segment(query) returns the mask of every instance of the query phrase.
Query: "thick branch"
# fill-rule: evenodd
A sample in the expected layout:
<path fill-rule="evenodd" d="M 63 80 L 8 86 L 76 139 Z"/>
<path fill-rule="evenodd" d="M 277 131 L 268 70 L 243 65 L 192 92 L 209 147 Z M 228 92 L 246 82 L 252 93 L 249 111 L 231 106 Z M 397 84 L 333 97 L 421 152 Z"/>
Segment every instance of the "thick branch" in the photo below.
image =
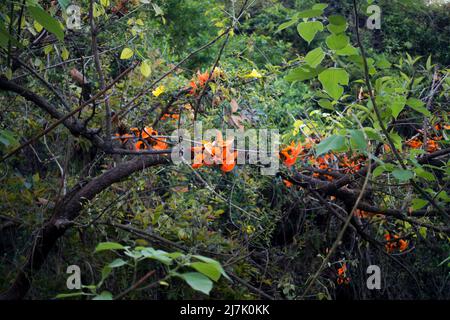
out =
<path fill-rule="evenodd" d="M 79 216 L 84 205 L 90 200 L 113 184 L 125 179 L 137 171 L 160 164 L 169 163 L 169 158 L 160 156 L 147 156 L 145 157 L 138 157 L 109 170 L 89 182 L 77 191 L 68 194 L 57 207 L 51 219 L 45 223 L 42 229 L 37 233 L 35 241 L 30 242 L 36 244 L 29 250 L 27 261 L 19 272 L 12 286 L 4 293 L 0 295 L 0 300 L 11 300 L 20 299 L 24 297 L 30 288 L 33 274 L 39 270 L 45 261 L 51 249 L 55 246 L 56 242 L 73 223 L 74 220 Z"/>

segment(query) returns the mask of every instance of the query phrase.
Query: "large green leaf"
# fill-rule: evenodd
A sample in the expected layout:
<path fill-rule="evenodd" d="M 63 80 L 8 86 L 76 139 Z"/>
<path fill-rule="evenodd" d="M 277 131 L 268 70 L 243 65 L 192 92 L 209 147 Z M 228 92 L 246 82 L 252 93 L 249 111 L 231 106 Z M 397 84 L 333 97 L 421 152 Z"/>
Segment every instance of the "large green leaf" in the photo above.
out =
<path fill-rule="evenodd" d="M 398 168 L 392 171 L 393 176 L 399 180 L 400 181 L 407 181 L 413 177 L 414 175 L 415 174 L 411 171 Z"/>
<path fill-rule="evenodd" d="M 413 199 L 412 202 L 412 207 L 413 211 L 416 211 L 421 209 L 427 205 L 428 203 L 428 201 L 423 199 Z M 425 233 L 425 234 L 424 238 L 426 238 L 426 228 L 424 232 L 422 228 L 421 233 L 423 237 L 423 233 Z"/>
<path fill-rule="evenodd" d="M 344 32 L 347 28 L 348 25 L 347 24 L 345 17 L 338 15 L 333 15 L 328 18 L 329 24 L 328 23 L 327 28 L 331 33 L 336 34 L 338 34 Z"/>
<path fill-rule="evenodd" d="M 353 56 L 358 55 L 358 51 L 355 47 L 350 44 L 348 44 L 345 48 L 338 50 L 335 51 L 336 54 L 340 56 Z"/>
<path fill-rule="evenodd" d="M 210 292 L 213 286 L 213 283 L 209 278 L 202 274 L 198 272 L 187 272 L 189 273 L 178 274 L 178 276 L 184 280 L 193 289 L 209 295 Z"/>
<path fill-rule="evenodd" d="M 321 15 L 322 13 L 323 15 L 323 10 L 319 9 L 310 9 L 308 10 L 302 11 L 296 14 L 296 18 L 302 19 L 303 18 L 313 18 Z"/>
<path fill-rule="evenodd" d="M 98 244 L 95 250 L 95 252 L 98 252 L 108 250 L 120 250 L 125 249 L 125 247 L 119 243 L 113 242 L 103 242 Z"/>
<path fill-rule="evenodd" d="M 218 268 L 217 264 L 213 263 L 199 262 L 196 262 L 189 264 L 189 266 L 213 280 L 216 281 L 220 278 L 221 274 L 221 270 Z"/>
<path fill-rule="evenodd" d="M 329 23 L 335 25 L 346 25 L 347 22 L 346 21 L 345 17 L 341 15 L 332 15 L 328 17 L 328 19 Z"/>
<path fill-rule="evenodd" d="M 414 98 L 409 98 L 406 102 L 407 105 L 416 111 L 428 117 L 432 116 L 431 115 L 431 112 L 424 107 L 425 103 L 418 99 Z"/>
<path fill-rule="evenodd" d="M 303 81 L 312 79 L 316 77 L 323 68 L 314 69 L 309 67 L 310 66 L 304 66 L 291 70 L 289 73 L 285 78 L 286 81 L 291 81 L 289 82 L 296 81 Z"/>
<path fill-rule="evenodd" d="M 316 151 L 318 156 L 322 154 L 326 153 L 332 150 L 341 150 L 344 146 L 345 148 L 345 139 L 343 136 L 337 135 L 332 135 L 327 138 L 321 142 L 316 146 Z"/>
<path fill-rule="evenodd" d="M 52 33 L 56 36 L 58 40 L 63 41 L 64 39 L 64 32 L 60 23 L 56 19 L 51 16 L 38 5 L 36 4 L 31 4 L 28 6 L 28 10 L 33 18 L 48 31 Z"/>
<path fill-rule="evenodd" d="M 168 253 L 162 250 L 156 250 L 152 248 L 146 248 L 142 250 L 141 251 L 142 255 L 147 258 L 153 259 L 161 262 L 167 265 L 170 265 L 172 262 L 172 258 L 168 256 Z"/>
<path fill-rule="evenodd" d="M 403 96 L 395 96 L 391 101 L 390 107 L 393 117 L 396 118 L 401 112 L 404 108 L 406 103 L 406 98 Z"/>
<path fill-rule="evenodd" d="M 340 68 L 329 68 L 319 74 L 319 80 L 322 84 L 323 88 L 333 99 L 338 100 L 342 95 L 344 90 L 341 85 L 348 85 L 349 79 L 349 75 L 344 69 Z"/>
<path fill-rule="evenodd" d="M 297 29 L 299 34 L 303 39 L 309 43 L 313 40 L 318 31 L 323 31 L 323 24 L 319 21 L 310 21 L 308 22 L 302 22 L 298 24 Z"/>
<path fill-rule="evenodd" d="M 367 149 L 367 143 L 365 139 L 364 134 L 362 130 L 351 130 L 350 133 L 350 138 L 351 144 L 359 150 L 364 151 Z"/>
<path fill-rule="evenodd" d="M 204 256 L 198 255 L 194 255 L 193 257 L 209 264 L 214 264 L 216 267 L 224 277 L 231 281 L 231 280 L 219 262 L 215 260 Z"/>
<path fill-rule="evenodd" d="M 313 68 L 315 68 L 321 63 L 325 56 L 325 52 L 323 51 L 321 47 L 319 47 L 311 51 L 306 55 L 305 60 L 306 63 Z"/>
<path fill-rule="evenodd" d="M 332 50 L 339 50 L 343 49 L 348 46 L 349 42 L 349 37 L 344 34 L 332 34 L 326 38 L 326 43 L 328 47 Z"/>

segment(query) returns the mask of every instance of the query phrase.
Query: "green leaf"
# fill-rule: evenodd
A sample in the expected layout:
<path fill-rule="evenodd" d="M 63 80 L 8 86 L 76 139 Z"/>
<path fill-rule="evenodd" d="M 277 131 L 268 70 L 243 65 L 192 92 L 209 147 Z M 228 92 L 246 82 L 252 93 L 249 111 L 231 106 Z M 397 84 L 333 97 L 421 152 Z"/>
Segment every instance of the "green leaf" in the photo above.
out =
<path fill-rule="evenodd" d="M 151 69 L 149 65 L 146 61 L 143 61 L 141 64 L 140 70 L 142 75 L 147 78 L 148 77 L 149 77 L 151 73 Z"/>
<path fill-rule="evenodd" d="M 393 170 L 392 172 L 393 176 L 399 180 L 400 181 L 407 181 L 413 177 L 414 175 L 412 171 L 411 170 L 407 170 L 396 168 L 398 169 Z"/>
<path fill-rule="evenodd" d="M 395 148 L 398 150 L 402 150 L 402 144 L 403 140 L 401 136 L 397 133 L 395 132 L 391 132 L 389 135 L 394 144 Z"/>
<path fill-rule="evenodd" d="M 292 70 L 286 75 L 285 80 L 290 82 L 297 81 L 302 81 L 309 80 L 314 78 L 318 75 L 319 71 L 320 70 L 310 68 L 309 66 L 306 66 L 302 67 L 296 68 Z"/>
<path fill-rule="evenodd" d="M 350 140 L 353 146 L 355 146 L 358 150 L 365 151 L 367 148 L 367 144 L 365 139 L 364 134 L 362 130 L 351 130 L 350 132 L 350 136 L 351 136 Z"/>
<path fill-rule="evenodd" d="M 112 296 L 111 292 L 107 291 L 102 291 L 101 294 L 94 297 L 93 300 L 113 300 L 113 296 Z"/>
<path fill-rule="evenodd" d="M 48 31 L 52 33 L 56 36 L 58 40 L 63 41 L 64 39 L 64 32 L 59 22 L 45 11 L 37 4 L 33 4 L 28 6 L 28 10 L 33 18 Z"/>
<path fill-rule="evenodd" d="M 69 54 L 70 54 L 66 47 L 63 47 L 61 53 L 61 57 L 63 61 L 65 61 L 69 58 Z"/>
<path fill-rule="evenodd" d="M 424 107 L 425 103 L 418 99 L 414 98 L 409 98 L 406 103 L 407 105 L 416 111 L 428 117 L 430 117 L 431 116 L 431 112 Z"/>
<path fill-rule="evenodd" d="M 216 266 L 220 271 L 222 275 L 226 278 L 231 281 L 231 280 L 224 270 L 219 262 L 213 259 L 199 255 L 194 255 L 193 257 L 207 263 L 211 264 L 215 264 Z"/>
<path fill-rule="evenodd" d="M 118 243 L 112 242 L 103 242 L 98 244 L 95 250 L 95 252 L 105 251 L 106 250 L 116 250 L 114 249 L 122 250 L 126 248 L 122 245 Z"/>
<path fill-rule="evenodd" d="M 320 99 L 318 102 L 319 106 L 321 106 L 323 108 L 330 110 L 334 110 L 334 109 L 331 102 L 327 99 Z"/>
<path fill-rule="evenodd" d="M 213 280 L 216 281 L 220 278 L 221 274 L 221 270 L 217 267 L 217 264 L 213 263 L 199 262 L 196 262 L 189 264 L 189 266 Z"/>
<path fill-rule="evenodd" d="M 428 181 L 434 181 L 436 180 L 433 174 L 427 171 L 422 168 L 417 168 L 413 170 L 416 174 L 418 176 Z"/>
<path fill-rule="evenodd" d="M 134 54 L 133 50 L 132 50 L 129 48 L 124 48 L 121 53 L 120 58 L 120 59 L 125 60 L 130 59 Z"/>
<path fill-rule="evenodd" d="M 413 199 L 412 202 L 412 207 L 413 211 L 416 211 L 421 209 L 427 205 L 428 203 L 428 201 L 423 199 Z"/>
<path fill-rule="evenodd" d="M 330 68 L 320 73 L 318 78 L 322 85 L 324 90 L 334 99 L 337 100 L 342 96 L 344 90 L 341 85 L 348 85 L 349 79 L 349 75 L 344 69 L 340 68 Z"/>
<path fill-rule="evenodd" d="M 343 49 L 348 46 L 349 42 L 349 37 L 344 34 L 332 34 L 326 38 L 326 42 L 328 47 L 332 50 L 339 50 Z"/>
<path fill-rule="evenodd" d="M 323 51 L 321 47 L 319 47 L 311 51 L 306 55 L 305 60 L 306 63 L 313 68 L 315 68 L 321 63 L 325 56 L 325 52 Z"/>
<path fill-rule="evenodd" d="M 340 56 L 353 56 L 358 55 L 358 50 L 350 44 L 348 44 L 345 48 L 338 50 L 335 51 L 336 54 Z"/>
<path fill-rule="evenodd" d="M 308 10 L 302 11 L 296 14 L 296 18 L 300 19 L 305 18 L 313 18 L 319 16 L 323 14 L 323 10 L 321 9 L 312 9 Z"/>
<path fill-rule="evenodd" d="M 117 268 L 122 266 L 128 263 L 122 259 L 118 258 L 111 262 L 108 266 L 111 268 Z"/>
<path fill-rule="evenodd" d="M 309 45 L 319 31 L 323 31 L 323 24 L 319 21 L 311 21 L 309 22 L 303 22 L 299 24 L 298 23 L 297 29 L 300 36 L 306 41 L 307 41 Z"/>
<path fill-rule="evenodd" d="M 384 57 L 382 59 L 376 62 L 376 66 L 381 69 L 387 69 L 391 67 L 391 63 Z"/>
<path fill-rule="evenodd" d="M 328 4 L 324 3 L 318 3 L 314 5 L 313 4 L 312 9 L 317 10 L 322 10 L 322 11 L 328 7 Z"/>
<path fill-rule="evenodd" d="M 331 33 L 335 34 L 339 34 L 345 32 L 347 28 L 347 24 L 339 25 L 335 25 L 330 23 L 330 24 L 327 25 L 327 28 Z"/>
<path fill-rule="evenodd" d="M 419 228 L 419 233 L 422 237 L 426 239 L 427 237 L 427 228 L 422 226 L 422 227 Z M 417 199 L 420 200 L 422 199 Z"/>
<path fill-rule="evenodd" d="M 103 267 L 101 273 L 101 279 L 97 286 L 100 288 L 106 278 L 110 275 L 113 269 L 108 265 L 107 265 Z"/>
<path fill-rule="evenodd" d="M 278 28 L 276 32 L 277 33 L 297 23 L 298 21 L 298 19 L 292 19 L 288 21 L 281 24 Z"/>
<path fill-rule="evenodd" d="M 332 15 L 328 17 L 328 19 L 329 23 L 335 25 L 346 25 L 347 23 L 345 17 L 340 15 Z"/>
<path fill-rule="evenodd" d="M 406 97 L 402 96 L 395 96 L 391 101 L 390 107 L 393 117 L 396 119 L 401 112 L 404 108 L 406 103 Z"/>
<path fill-rule="evenodd" d="M 382 174 L 386 171 L 386 168 L 383 166 L 380 166 L 376 167 L 373 171 L 373 178 L 376 178 Z"/>
<path fill-rule="evenodd" d="M 199 291 L 205 294 L 209 295 L 210 292 L 213 286 L 213 283 L 209 278 L 202 274 L 198 272 L 187 272 L 189 273 L 178 274 L 178 276 L 184 280 L 191 288 L 197 291 Z"/>
<path fill-rule="evenodd" d="M 85 295 L 85 293 L 84 293 L 80 291 L 80 292 L 67 293 L 59 294 L 55 296 L 56 299 L 60 299 L 74 297 Z"/>
<path fill-rule="evenodd" d="M 168 253 L 162 250 L 156 250 L 152 248 L 146 248 L 142 250 L 141 251 L 142 255 L 147 258 L 153 259 L 161 262 L 167 265 L 170 265 L 172 262 L 172 258 L 168 256 Z"/>
<path fill-rule="evenodd" d="M 331 150 L 341 150 L 345 145 L 345 140 L 343 136 L 337 135 L 332 135 L 327 138 L 318 144 L 316 147 L 317 156 L 328 152 Z"/>

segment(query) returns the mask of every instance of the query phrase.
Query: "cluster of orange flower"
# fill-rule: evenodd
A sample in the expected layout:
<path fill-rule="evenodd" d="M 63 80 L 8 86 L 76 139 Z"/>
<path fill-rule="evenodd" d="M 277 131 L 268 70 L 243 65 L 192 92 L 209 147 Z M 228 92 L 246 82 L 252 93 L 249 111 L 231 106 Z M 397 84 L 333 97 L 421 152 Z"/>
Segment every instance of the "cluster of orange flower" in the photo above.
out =
<path fill-rule="evenodd" d="M 130 129 L 131 133 L 120 134 L 119 132 L 114 135 L 119 138 L 122 144 L 126 144 L 129 140 L 133 141 L 135 150 L 143 150 L 147 149 L 158 150 L 164 150 L 168 148 L 168 145 L 165 138 L 157 138 L 154 136 L 158 136 L 158 132 L 150 127 L 146 127 L 141 129 L 134 127 Z"/>
<path fill-rule="evenodd" d="M 439 145 L 437 141 L 441 140 L 443 138 L 441 137 L 432 137 L 434 138 L 427 139 L 426 149 L 427 152 L 431 153 L 436 151 L 439 150 Z M 422 147 L 423 143 L 424 142 L 419 139 L 419 137 L 414 137 L 414 138 L 407 141 L 406 144 L 410 147 L 414 149 L 419 149 Z"/>
<path fill-rule="evenodd" d="M 208 81 L 210 73 L 209 71 L 203 72 L 205 73 L 200 73 L 200 71 L 197 71 L 197 73 L 191 80 L 189 84 L 190 88 L 191 88 L 189 93 L 193 95 L 194 95 L 202 90 L 205 85 Z M 216 67 L 212 73 L 210 81 L 215 80 L 219 78 L 223 75 L 223 71 L 220 68 Z"/>
<path fill-rule="evenodd" d="M 345 262 L 338 270 L 337 273 L 338 274 L 337 283 L 340 285 L 346 283 L 344 284 L 349 284 L 350 282 L 350 277 L 346 277 L 347 269 Z"/>
<path fill-rule="evenodd" d="M 394 252 L 397 248 L 400 252 L 402 252 L 408 248 L 409 242 L 406 240 L 400 239 L 399 235 L 395 235 L 392 237 L 388 232 L 384 237 L 387 242 L 385 246 L 387 252 L 390 253 Z"/>
<path fill-rule="evenodd" d="M 193 163 L 192 167 L 195 169 L 204 166 L 202 165 L 210 166 L 215 164 L 220 165 L 220 169 L 224 172 L 228 172 L 232 171 L 235 166 L 238 153 L 236 150 L 232 151 L 232 146 L 234 142 L 234 139 L 224 141 L 220 138 L 213 142 L 203 142 L 201 146 L 193 147 L 191 149 L 193 156 Z"/>
<path fill-rule="evenodd" d="M 167 114 L 167 113 L 163 115 L 160 119 L 163 121 L 168 119 L 177 120 L 179 119 L 180 115 L 177 113 L 171 114 Z"/>
<path fill-rule="evenodd" d="M 443 136 L 442 135 L 440 136 L 436 134 L 433 134 L 427 139 L 426 144 L 426 151 L 430 153 L 434 152 L 440 149 L 439 145 L 439 141 L 442 140 Z M 422 148 L 424 143 L 423 132 L 422 130 L 418 130 L 420 134 L 407 141 L 405 144 L 414 149 L 418 149 Z M 438 122 L 434 127 L 435 130 L 438 131 L 446 130 L 450 130 L 450 125 L 442 125 Z"/>
<path fill-rule="evenodd" d="M 338 158 L 330 153 L 317 157 L 309 153 L 312 147 L 320 141 L 317 139 L 308 139 L 303 145 L 299 143 L 297 145 L 293 142 L 288 146 L 280 151 L 280 157 L 286 166 L 290 167 L 294 165 L 298 159 L 305 162 L 309 162 L 314 168 L 331 172 L 335 170 L 345 174 L 350 173 L 355 173 L 361 169 L 361 164 L 365 161 L 365 157 L 361 155 L 350 159 L 345 153 Z M 312 175 L 317 178 L 322 176 L 331 181 L 335 178 L 331 175 L 318 173 L 317 172 Z M 288 187 L 289 185 L 284 182 Z"/>

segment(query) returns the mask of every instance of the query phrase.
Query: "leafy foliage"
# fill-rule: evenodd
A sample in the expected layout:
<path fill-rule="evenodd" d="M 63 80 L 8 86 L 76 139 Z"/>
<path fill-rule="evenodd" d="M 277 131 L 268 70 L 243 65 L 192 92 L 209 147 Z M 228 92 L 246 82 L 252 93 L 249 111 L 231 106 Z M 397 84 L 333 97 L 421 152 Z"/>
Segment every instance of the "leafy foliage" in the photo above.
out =
<path fill-rule="evenodd" d="M 449 125 L 448 6 L 428 6 L 418 0 L 376 2 L 383 8 L 382 30 L 370 31 L 363 26 L 369 1 L 358 1 L 359 24 L 355 26 L 353 1 L 217 1 L 213 0 L 123 1 L 81 1 L 80 29 L 68 29 L 67 1 L 34 1 L 16 2 L 7 0 L 0 5 L 1 112 L 0 139 L 0 290 L 6 290 L 15 282 L 18 265 L 31 276 L 33 290 L 23 289 L 31 298 L 86 299 L 255 299 L 260 298 L 375 299 L 448 298 L 450 176 Z M 224 138 L 200 139 L 191 146 L 192 165 L 170 163 L 171 133 L 178 128 L 194 134 L 193 119 L 201 120 L 203 129 L 277 129 L 280 133 L 279 172 L 274 176 L 260 175 L 261 164 L 238 164 L 238 155 L 258 150 L 231 150 L 232 142 Z M 370 263 L 382 266 L 384 290 L 367 292 L 365 270 Z M 65 272 L 68 265 L 78 265 L 82 271 L 82 289 L 67 291 Z M 17 298 L 16 292 L 7 291 L 7 296 Z M 229 152 L 231 162 L 223 162 Z"/>

